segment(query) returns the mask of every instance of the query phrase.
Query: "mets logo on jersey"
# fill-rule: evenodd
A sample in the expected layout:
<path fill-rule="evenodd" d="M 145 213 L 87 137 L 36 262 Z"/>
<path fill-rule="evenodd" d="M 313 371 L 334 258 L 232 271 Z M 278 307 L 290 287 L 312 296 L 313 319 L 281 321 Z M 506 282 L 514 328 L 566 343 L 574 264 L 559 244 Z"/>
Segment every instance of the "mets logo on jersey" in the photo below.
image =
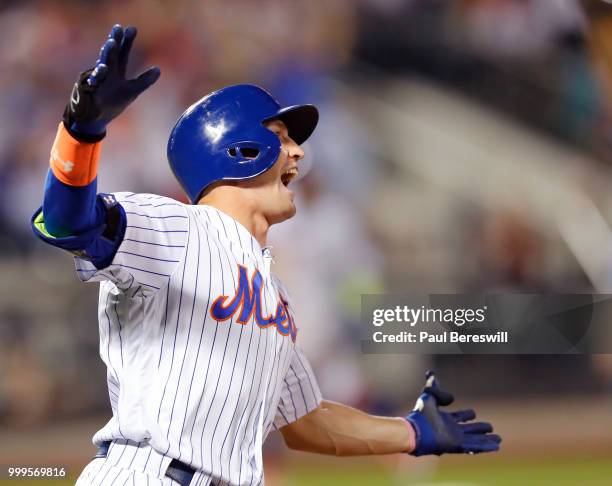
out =
<path fill-rule="evenodd" d="M 210 309 L 211 317 L 219 322 L 227 320 L 238 314 L 237 323 L 245 325 L 254 317 L 256 324 L 261 328 L 267 328 L 273 325 L 279 333 L 284 336 L 290 335 L 293 342 L 296 340 L 297 330 L 292 317 L 288 309 L 286 300 L 279 299 L 274 315 L 262 316 L 262 287 L 263 279 L 258 269 L 255 269 L 249 281 L 247 268 L 238 264 L 239 282 L 233 298 L 228 302 L 229 296 L 221 295 L 215 299 Z"/>

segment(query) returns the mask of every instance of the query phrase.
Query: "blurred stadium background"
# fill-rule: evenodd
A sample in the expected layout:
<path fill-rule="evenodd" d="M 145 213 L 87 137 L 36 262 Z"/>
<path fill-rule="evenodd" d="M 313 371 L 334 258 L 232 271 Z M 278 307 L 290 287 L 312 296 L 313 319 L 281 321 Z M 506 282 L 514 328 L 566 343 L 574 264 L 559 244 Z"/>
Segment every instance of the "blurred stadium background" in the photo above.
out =
<path fill-rule="evenodd" d="M 293 291 L 298 311 L 301 343 L 316 368 L 325 397 L 386 415 L 408 412 L 427 368 L 436 369 L 442 381 L 494 423 L 505 440 L 502 453 L 486 457 L 335 459 L 287 452 L 276 436 L 267 441 L 267 476 L 269 485 L 459 484 L 464 485 L 612 485 L 612 356 L 433 357 L 361 355 L 358 334 L 360 294 L 370 292 L 612 292 L 612 6 L 601 0 L 211 0 L 1 1 L 0 7 L 0 466 L 27 464 L 64 464 L 75 477 L 92 455 L 91 434 L 106 421 L 110 408 L 97 346 L 97 286 L 78 284 L 70 258 L 36 241 L 28 225 L 31 214 L 40 205 L 49 150 L 75 75 L 90 66 L 109 27 L 116 22 L 140 27 L 131 71 L 159 64 L 162 79 L 111 126 L 103 151 L 99 181 L 100 191 L 131 190 L 183 197 L 165 161 L 165 145 L 171 126 L 184 108 L 210 91 L 230 83 L 255 82 L 269 89 L 284 104 L 313 101 L 321 108 L 321 124 L 306 148 L 310 173 L 300 182 L 297 218 L 271 231 L 278 273 Z"/>

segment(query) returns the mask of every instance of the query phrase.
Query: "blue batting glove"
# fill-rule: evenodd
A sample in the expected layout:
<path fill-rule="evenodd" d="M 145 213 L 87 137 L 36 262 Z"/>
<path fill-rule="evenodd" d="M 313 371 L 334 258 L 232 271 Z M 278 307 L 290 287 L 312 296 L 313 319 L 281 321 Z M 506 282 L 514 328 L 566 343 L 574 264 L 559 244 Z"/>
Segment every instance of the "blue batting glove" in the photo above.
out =
<path fill-rule="evenodd" d="M 476 415 L 473 410 L 465 410 L 449 413 L 440 411 L 439 406 L 448 406 L 454 401 L 453 395 L 440 389 L 433 373 L 429 371 L 426 376 L 426 385 L 416 403 L 414 410 L 406 418 L 413 427 L 416 434 L 416 448 L 410 453 L 415 456 L 419 456 L 432 454 L 439 455 L 446 453 L 478 453 L 499 451 L 501 439 L 499 435 L 491 434 L 493 428 L 491 424 L 486 422 L 467 422 L 475 419 Z"/>
<path fill-rule="evenodd" d="M 63 119 L 65 126 L 75 138 L 83 141 L 94 142 L 103 138 L 105 134 L 107 125 L 115 118 L 139 95 L 157 81 L 160 75 L 160 70 L 156 67 L 151 68 L 134 79 L 128 80 L 125 76 L 130 51 L 137 32 L 136 27 L 128 27 L 124 29 L 119 25 L 115 25 L 101 49 L 99 57 L 94 67 L 82 73 L 73 88 L 69 102 L 65 110 Z"/>

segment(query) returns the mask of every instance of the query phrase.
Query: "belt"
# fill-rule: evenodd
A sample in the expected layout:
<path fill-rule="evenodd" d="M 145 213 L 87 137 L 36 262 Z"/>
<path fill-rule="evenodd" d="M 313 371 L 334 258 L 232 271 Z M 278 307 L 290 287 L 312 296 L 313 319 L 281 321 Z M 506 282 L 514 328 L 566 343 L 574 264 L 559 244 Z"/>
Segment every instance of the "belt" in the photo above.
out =
<path fill-rule="evenodd" d="M 177 482 L 182 486 L 188 486 L 192 480 L 196 470 L 190 466 L 173 458 L 166 470 L 165 476 Z M 104 441 L 98 448 L 97 452 L 94 457 L 94 459 L 99 458 L 106 458 L 112 441 Z"/>

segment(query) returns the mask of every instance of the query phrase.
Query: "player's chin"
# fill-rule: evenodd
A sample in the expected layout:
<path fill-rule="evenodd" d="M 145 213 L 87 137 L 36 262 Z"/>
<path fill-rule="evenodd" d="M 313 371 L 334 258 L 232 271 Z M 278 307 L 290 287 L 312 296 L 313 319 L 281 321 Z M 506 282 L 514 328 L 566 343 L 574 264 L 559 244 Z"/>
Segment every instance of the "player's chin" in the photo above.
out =
<path fill-rule="evenodd" d="M 292 200 L 290 205 L 290 209 L 288 210 L 286 219 L 289 219 L 296 215 L 297 209 L 295 205 Z"/>
<path fill-rule="evenodd" d="M 297 210 L 295 205 L 292 201 L 286 206 L 288 207 L 281 212 L 280 211 L 279 218 L 280 222 L 285 221 L 295 216 Z"/>
<path fill-rule="evenodd" d="M 283 200 L 281 204 L 278 205 L 271 220 L 271 224 L 277 224 L 287 220 L 293 217 L 296 213 L 297 209 L 292 199 L 287 200 Z"/>

